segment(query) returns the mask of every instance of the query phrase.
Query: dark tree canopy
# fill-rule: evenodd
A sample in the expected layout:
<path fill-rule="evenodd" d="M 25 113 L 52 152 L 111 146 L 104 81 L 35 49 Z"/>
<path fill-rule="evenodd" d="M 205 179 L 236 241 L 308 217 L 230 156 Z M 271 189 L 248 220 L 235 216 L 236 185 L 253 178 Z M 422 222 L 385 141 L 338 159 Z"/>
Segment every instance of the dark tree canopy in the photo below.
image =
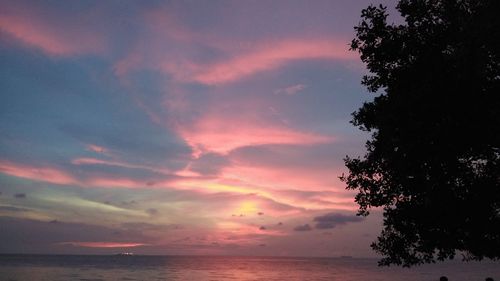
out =
<path fill-rule="evenodd" d="M 365 103 L 353 116 L 353 124 L 372 134 L 366 145 L 367 151 L 363 158 L 345 158 L 350 173 L 341 177 L 349 189 L 359 190 L 355 200 L 360 206 L 359 215 L 368 215 L 372 207 L 383 207 L 384 227 L 373 248 L 384 256 L 380 265 L 393 264 L 407 266 L 454 258 L 458 254 L 467 260 L 500 259 L 500 0 L 401 0 L 397 7 L 405 24 L 388 24 L 386 7 L 372 5 L 362 11 L 362 22 L 355 28 L 356 36 L 350 47 L 359 53 L 371 74 L 364 77 L 362 82 L 375 96 L 372 102 Z"/>

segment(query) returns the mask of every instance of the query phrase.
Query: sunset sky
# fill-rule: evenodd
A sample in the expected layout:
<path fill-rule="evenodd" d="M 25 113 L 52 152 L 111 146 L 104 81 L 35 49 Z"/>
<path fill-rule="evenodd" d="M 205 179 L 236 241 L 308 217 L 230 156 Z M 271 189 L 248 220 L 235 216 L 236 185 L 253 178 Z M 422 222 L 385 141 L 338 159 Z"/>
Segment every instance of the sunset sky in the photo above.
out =
<path fill-rule="evenodd" d="M 86 253 L 99 254 L 129 251 L 144 254 L 320 256 L 374 256 L 369 246 L 381 229 L 381 215 L 376 211 L 367 218 L 356 217 L 355 193 L 347 191 L 338 178 L 345 170 L 342 157 L 362 155 L 367 135 L 350 124 L 351 113 L 372 97 L 359 82 L 366 71 L 357 53 L 348 51 L 362 9 L 374 1 L 329 0 L 299 1 L 10 1 L 0 1 L 0 253 Z M 393 8 L 395 1 L 375 1 Z"/>

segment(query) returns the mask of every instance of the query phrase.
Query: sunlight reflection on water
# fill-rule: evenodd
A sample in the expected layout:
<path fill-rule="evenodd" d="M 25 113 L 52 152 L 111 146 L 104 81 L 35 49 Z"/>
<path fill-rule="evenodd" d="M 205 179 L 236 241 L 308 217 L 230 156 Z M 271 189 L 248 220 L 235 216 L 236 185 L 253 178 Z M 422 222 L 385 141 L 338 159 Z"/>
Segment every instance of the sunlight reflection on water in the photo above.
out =
<path fill-rule="evenodd" d="M 337 281 L 377 281 L 388 280 L 395 281 L 438 280 L 439 276 L 444 275 L 449 277 L 450 281 L 483 280 L 488 276 L 496 279 L 500 278 L 500 264 L 491 262 L 475 263 L 464 263 L 454 262 L 442 264 L 428 265 L 411 269 L 377 267 L 374 259 L 279 258 L 255 257 L 189 257 L 159 256 L 132 256 L 128 257 L 112 256 L 30 256 L 26 255 L 10 256 L 0 256 L 0 280 L 19 281 L 24 280 L 49 281 L 76 280 L 80 281 L 115 280 L 225 280 L 260 280 L 264 281 L 283 280 L 300 281 L 305 280 L 318 281 L 322 280 Z"/>

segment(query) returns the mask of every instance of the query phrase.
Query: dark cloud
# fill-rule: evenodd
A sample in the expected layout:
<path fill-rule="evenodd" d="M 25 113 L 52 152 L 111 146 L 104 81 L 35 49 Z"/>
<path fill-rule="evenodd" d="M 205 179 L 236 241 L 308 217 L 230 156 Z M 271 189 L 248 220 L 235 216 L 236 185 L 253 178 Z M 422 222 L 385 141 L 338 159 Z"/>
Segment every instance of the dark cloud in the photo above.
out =
<path fill-rule="evenodd" d="M 56 253 L 87 253 L 84 251 L 101 251 L 98 249 L 82 249 L 60 244 L 69 241 L 112 241 L 116 242 L 145 241 L 151 241 L 151 238 L 145 236 L 139 231 L 126 230 L 121 229 L 122 235 L 115 235 L 116 229 L 110 227 L 77 223 L 68 223 L 55 220 L 49 221 L 41 221 L 0 216 L 0 223 L 1 227 L 0 236 L 0 252 L 20 253 L 25 252 Z M 102 251 L 107 251 L 112 254 L 113 249 L 102 249 Z"/>
<path fill-rule="evenodd" d="M 121 228 L 122 228 L 128 231 L 156 231 L 160 232 L 165 231 L 176 229 L 181 229 L 182 227 L 183 226 L 177 224 L 159 225 L 141 222 L 132 222 L 128 223 L 124 223 L 120 224 Z"/>
<path fill-rule="evenodd" d="M 282 190 L 278 190 L 274 192 L 280 195 L 290 197 L 311 200 L 315 198 L 334 197 L 348 198 L 352 198 L 352 195 L 341 191 L 311 191 L 307 190 L 291 189 L 286 189 Z"/>
<path fill-rule="evenodd" d="M 311 231 L 312 229 L 310 225 L 308 224 L 303 224 L 305 225 L 300 225 L 294 228 L 293 230 L 296 231 Z"/>
<path fill-rule="evenodd" d="M 353 222 L 359 222 L 363 220 L 363 218 L 358 216 L 346 215 L 341 214 L 337 213 L 329 213 L 324 215 L 315 217 L 314 220 L 316 223 L 315 228 L 320 229 L 330 229 L 335 227 L 339 225 L 342 225 Z"/>
<path fill-rule="evenodd" d="M 26 198 L 28 196 L 24 193 L 16 193 L 14 196 L 15 198 L 22 199 Z"/>
<path fill-rule="evenodd" d="M 265 230 L 268 229 L 264 226 L 260 226 L 259 230 Z"/>
<path fill-rule="evenodd" d="M 263 214 L 265 213 L 261 212 L 256 213 L 260 216 L 265 215 Z"/>
<path fill-rule="evenodd" d="M 150 208 L 146 210 L 146 211 L 149 215 L 154 216 L 158 214 L 159 213 L 157 209 L 153 208 Z"/>

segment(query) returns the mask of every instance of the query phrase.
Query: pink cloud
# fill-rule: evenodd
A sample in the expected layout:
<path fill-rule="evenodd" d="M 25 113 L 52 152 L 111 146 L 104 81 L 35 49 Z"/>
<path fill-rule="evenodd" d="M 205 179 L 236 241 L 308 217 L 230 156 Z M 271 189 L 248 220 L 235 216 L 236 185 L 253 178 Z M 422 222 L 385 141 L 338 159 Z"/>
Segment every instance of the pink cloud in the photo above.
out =
<path fill-rule="evenodd" d="M 71 161 L 71 163 L 75 165 L 101 165 L 120 166 L 124 166 L 123 164 L 110 161 L 103 160 L 92 158 L 77 158 Z"/>
<path fill-rule="evenodd" d="M 153 183 L 132 178 L 98 174 L 95 173 L 83 174 L 77 178 L 68 172 L 55 167 L 39 166 L 20 164 L 4 160 L 0 160 L 0 173 L 31 180 L 63 185 L 75 185 L 87 187 L 107 187 L 130 188 L 137 188 L 152 187 Z M 82 158 L 74 160 L 77 165 L 88 164 L 93 164 L 114 165 L 112 164 L 127 165 L 125 164 L 102 161 L 97 159 L 87 158 Z M 164 187 L 168 185 L 170 181 L 168 180 L 163 180 L 154 183 L 154 186 Z"/>
<path fill-rule="evenodd" d="M 237 20 L 231 24 L 238 24 L 241 18 L 231 18 L 235 15 L 220 15 L 220 21 L 210 23 L 206 26 L 201 27 L 192 24 L 191 19 L 177 9 L 181 6 L 168 4 L 159 6 L 140 12 L 140 21 L 145 24 L 146 30 L 133 44 L 128 54 L 114 64 L 115 74 L 122 78 L 131 70 L 145 68 L 163 71 L 179 82 L 196 82 L 208 85 L 222 84 L 237 81 L 260 72 L 276 69 L 291 61 L 316 59 L 346 61 L 358 61 L 358 56 L 353 52 L 349 52 L 349 38 L 344 35 L 334 34 L 325 35 L 323 31 L 318 34 L 318 30 L 313 29 L 299 30 L 277 34 L 271 38 L 265 35 L 258 38 L 250 37 L 243 39 L 229 33 L 221 33 L 219 29 L 211 29 L 224 22 Z M 208 49 L 214 56 L 209 57 L 205 55 Z M 235 8 L 240 9 L 244 6 L 237 4 Z"/>
<path fill-rule="evenodd" d="M 197 151 L 211 151 L 224 154 L 236 148 L 244 146 L 267 144 L 305 144 L 324 143 L 333 141 L 333 137 L 297 131 L 286 127 L 262 123 L 231 116 L 205 116 L 188 127 L 182 126 L 177 129 L 182 138 Z"/>
<path fill-rule="evenodd" d="M 222 221 L 217 224 L 217 231 L 213 235 L 212 239 L 221 243 L 227 243 L 224 238 L 229 235 L 234 238 L 230 242 L 235 242 L 237 241 L 242 244 L 248 244 L 270 236 L 285 236 L 288 234 L 280 230 L 270 229 L 259 229 L 259 225 L 245 223 L 241 223 L 236 221 Z"/>
<path fill-rule="evenodd" d="M 259 72 L 270 70 L 279 67 L 289 61 L 303 59 L 325 59 L 348 60 L 355 59 L 356 55 L 348 51 L 348 47 L 344 41 L 312 40 L 292 40 L 288 41 L 261 43 L 260 46 L 243 53 L 235 54 L 234 58 L 213 64 L 205 67 L 193 76 L 193 80 L 208 85 L 213 85 L 235 81 Z"/>
<path fill-rule="evenodd" d="M 128 248 L 132 247 L 145 246 L 150 244 L 140 243 L 133 243 L 113 242 L 61 242 L 60 245 L 68 245 L 81 247 L 98 248 Z"/>
<path fill-rule="evenodd" d="M 152 32 L 175 41 L 180 42 L 192 43 L 198 41 L 204 37 L 204 35 L 189 29 L 184 26 L 176 14 L 172 9 L 165 7 L 161 8 L 157 8 L 153 10 L 148 10 L 143 13 L 142 16 Z"/>
<path fill-rule="evenodd" d="M 335 162 L 334 156 L 324 151 L 326 147 L 319 149 L 311 147 L 274 145 L 263 148 L 248 149 L 244 154 L 239 151 L 232 151 L 228 156 L 232 164 L 223 169 L 219 179 L 228 182 L 233 182 L 242 186 L 250 186 L 260 194 L 264 194 L 268 198 L 293 206 L 302 207 L 308 209 L 331 209 L 356 210 L 356 205 L 353 200 L 354 193 L 344 190 L 344 185 L 338 178 L 345 169 Z"/>
<path fill-rule="evenodd" d="M 307 189 L 304 189 L 306 192 L 301 194 L 300 192 L 295 193 L 288 191 L 277 191 L 273 192 L 275 196 L 283 198 L 283 202 L 286 202 L 291 205 L 298 205 L 309 210 L 323 210 L 330 209 L 350 211 L 356 211 L 358 208 L 354 201 L 354 196 L 353 192 L 343 191 L 332 192 L 329 190 L 335 189 L 335 187 L 331 187 L 328 191 L 328 189 L 315 191 L 311 191 L 307 195 Z"/>
<path fill-rule="evenodd" d="M 137 188 L 144 187 L 148 186 L 148 182 L 144 181 L 139 181 L 134 179 L 122 177 L 114 177 L 96 176 L 92 176 L 87 179 L 84 184 L 89 186 L 98 187 L 107 187 L 130 188 Z"/>
<path fill-rule="evenodd" d="M 236 167 L 229 167 L 216 179 L 180 179 L 170 184 L 173 188 L 197 191 L 200 197 L 210 201 L 216 200 L 209 194 L 229 194 L 222 206 L 216 208 L 216 214 L 234 214 L 237 218 L 240 214 L 249 217 L 257 217 L 258 212 L 263 212 L 268 216 L 280 217 L 299 214 L 307 210 L 326 210 L 330 209 L 343 210 L 356 210 L 357 206 L 353 201 L 353 194 L 334 185 L 328 185 L 320 178 L 315 180 L 313 175 L 309 176 L 303 172 L 299 174 L 295 171 L 270 171 L 269 168 L 255 169 Z M 213 211 L 207 210 L 204 212 L 209 214 Z"/>
<path fill-rule="evenodd" d="M 215 152 L 221 154 L 225 154 L 234 149 L 244 146 L 253 146 L 267 144 L 292 144 L 307 145 L 332 142 L 336 139 L 331 136 L 294 129 L 284 122 L 274 108 L 269 106 L 271 102 L 265 97 L 251 96 L 247 98 L 241 96 L 234 100 L 230 95 L 225 98 L 218 98 L 208 106 L 208 110 L 204 110 L 202 114 L 195 115 L 195 119 L 191 116 L 193 111 L 199 111 L 196 107 L 181 97 L 170 98 L 165 104 L 168 112 L 174 114 L 170 120 L 179 120 L 178 123 L 170 124 L 171 128 L 179 134 L 195 151 L 195 157 L 204 152 Z"/>
<path fill-rule="evenodd" d="M 61 24 L 57 22 L 51 22 L 48 18 L 43 18 L 29 8 L 24 6 L 21 13 L 0 14 L 0 29 L 26 45 L 38 48 L 49 55 L 56 56 L 68 56 L 92 53 L 102 53 L 106 48 L 106 43 L 103 37 L 98 34 L 94 31 L 85 29 L 85 20 L 79 19 L 81 21 L 71 26 Z"/>
<path fill-rule="evenodd" d="M 338 180 L 338 175 L 342 174 L 344 168 L 339 166 L 333 154 L 329 153 L 330 145 L 313 145 L 309 146 L 299 145 L 266 145 L 264 146 L 250 147 L 234 150 L 225 155 L 230 164 L 223 167 L 215 178 L 208 179 L 204 178 L 198 178 L 194 175 L 189 179 L 181 178 L 173 183 L 174 188 L 183 189 L 205 190 L 207 192 L 226 192 L 244 194 L 256 194 L 261 197 L 286 206 L 316 210 L 336 209 L 341 210 L 355 210 L 357 207 L 353 200 L 354 193 L 344 190 L 344 185 Z M 289 209 L 282 209 L 275 212 L 276 208 L 265 208 L 272 210 L 266 213 L 286 214 L 297 210 Z M 256 199 L 251 199 L 259 205 L 264 203 Z M 241 201 L 234 199 L 230 201 L 237 203 Z M 248 201 L 244 197 L 242 201 Z"/>
<path fill-rule="evenodd" d="M 11 161 L 0 160 L 0 172 L 13 176 L 21 178 L 52 183 L 57 184 L 77 184 L 77 180 L 67 173 L 61 170 L 51 167 L 36 167 L 10 162 Z"/>
<path fill-rule="evenodd" d="M 183 32 L 182 40 L 176 41 L 175 37 L 170 40 L 156 42 L 156 46 L 139 46 L 127 56 L 115 64 L 115 73 L 122 78 L 130 70 L 143 67 L 156 69 L 173 76 L 179 82 L 196 82 L 207 85 L 224 84 L 240 80 L 260 72 L 272 70 L 280 67 L 291 61 L 297 60 L 314 59 L 349 61 L 354 61 L 358 58 L 354 53 L 348 51 L 347 41 L 339 40 L 293 39 L 273 42 L 265 40 L 244 48 L 224 39 L 198 35 L 193 33 Z M 191 44 L 201 47 L 209 47 L 217 50 L 224 54 L 225 59 L 219 59 L 214 62 L 198 62 L 192 59 L 192 56 L 197 54 L 196 49 Z M 290 89 L 287 91 L 298 91 L 302 89 Z M 167 55 L 165 48 L 170 50 Z M 161 34 L 168 37 L 168 34 Z"/>
<path fill-rule="evenodd" d="M 179 120 L 178 124 L 173 124 L 171 128 L 193 148 L 193 161 L 197 161 L 204 155 L 214 153 L 220 157 L 226 157 L 227 161 L 219 168 L 217 178 L 222 185 L 200 182 L 195 185 L 220 191 L 239 192 L 254 192 L 253 187 L 259 188 L 301 188 L 305 186 L 309 188 L 320 188 L 331 187 L 333 183 L 337 183 L 337 176 L 331 168 L 331 161 L 322 161 L 323 167 L 314 166 L 309 168 L 307 164 L 301 164 L 301 156 L 310 157 L 302 151 L 304 147 L 312 147 L 319 144 L 332 143 L 336 140 L 335 136 L 316 133 L 294 128 L 282 120 L 277 111 L 269 107 L 268 96 L 253 96 L 246 98 L 240 96 L 234 101 L 231 96 L 223 96 L 208 106 L 209 110 L 204 111 L 193 118 L 192 112 L 202 111 L 186 102 L 178 102 L 174 99 L 165 104 L 169 113 L 175 113 L 170 120 Z M 297 167 L 292 167 L 290 163 L 283 163 L 275 166 L 270 159 L 263 159 L 259 155 L 254 159 L 243 153 L 234 153 L 238 148 L 247 147 L 258 147 L 264 145 L 275 145 L 279 147 L 287 147 L 288 149 L 274 149 L 273 154 L 280 159 L 284 156 L 292 161 Z M 196 173 L 191 164 L 180 175 L 195 177 Z"/>
<path fill-rule="evenodd" d="M 246 192 L 255 192 L 261 195 L 281 203 L 299 208 L 314 209 L 332 209 L 355 210 L 356 206 L 349 192 L 339 188 L 340 183 L 334 184 L 337 174 L 335 171 L 325 172 L 318 172 L 305 170 L 299 171 L 292 169 L 284 169 L 265 167 L 252 167 L 235 165 L 225 169 L 220 177 L 220 182 L 237 182 L 241 186 L 248 186 L 253 187 Z M 299 193 L 283 192 L 289 189 L 295 189 L 309 192 L 316 195 L 304 195 Z M 328 190 L 340 190 L 337 192 L 324 192 Z"/>
<path fill-rule="evenodd" d="M 142 53 L 136 51 L 132 51 L 126 56 L 115 63 L 113 68 L 116 75 L 123 78 L 128 72 L 135 69 L 144 63 L 144 58 Z"/>
<path fill-rule="evenodd" d="M 128 73 L 136 70 L 145 68 L 158 70 L 172 74 L 179 80 L 184 80 L 193 73 L 193 69 L 199 67 L 190 61 L 189 54 L 199 45 L 208 44 L 209 41 L 206 35 L 195 32 L 186 28 L 179 20 L 176 15 L 170 9 L 162 8 L 152 10 L 148 10 L 140 14 L 148 29 L 148 33 L 144 33 L 147 37 L 138 39 L 127 54 L 116 62 L 113 67 L 114 73 L 124 81 Z"/>
<path fill-rule="evenodd" d="M 143 68 L 158 70 L 172 76 L 177 82 L 195 82 L 207 85 L 214 85 L 228 83 L 240 80 L 260 72 L 272 70 L 280 67 L 291 61 L 316 59 L 346 61 L 357 61 L 357 54 L 348 51 L 348 40 L 337 39 L 333 40 L 320 39 L 297 35 L 283 40 L 271 40 L 264 38 L 260 39 L 253 43 L 243 42 L 236 42 L 218 34 L 203 33 L 191 30 L 184 26 L 172 12 L 166 9 L 144 12 L 143 18 L 149 28 L 149 32 L 154 35 L 147 38 L 148 45 L 138 41 L 127 55 L 115 63 L 114 68 L 115 74 L 122 78 L 130 71 Z M 207 48 L 216 51 L 219 55 L 215 57 L 200 59 Z"/>

